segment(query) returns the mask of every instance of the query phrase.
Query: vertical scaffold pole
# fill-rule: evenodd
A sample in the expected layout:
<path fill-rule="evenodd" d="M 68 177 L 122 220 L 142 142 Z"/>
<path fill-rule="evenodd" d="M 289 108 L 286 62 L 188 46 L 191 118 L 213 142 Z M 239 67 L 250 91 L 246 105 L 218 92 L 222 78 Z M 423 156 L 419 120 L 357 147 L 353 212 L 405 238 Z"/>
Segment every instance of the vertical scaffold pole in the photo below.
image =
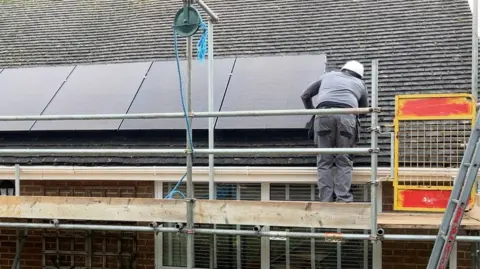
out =
<path fill-rule="evenodd" d="M 208 60 L 208 112 L 214 112 L 215 107 L 214 104 L 214 60 L 213 49 L 213 22 L 211 16 L 208 21 L 208 55 L 207 53 Z M 209 200 L 216 200 L 216 190 L 214 174 L 214 154 L 209 154 Z M 217 253 L 216 243 L 217 235 L 211 235 L 210 254 L 210 268 L 216 268 L 216 251 Z M 215 118 L 211 117 L 208 120 L 208 141 L 209 149 L 214 149 L 214 128 Z M 214 229 L 217 227 L 214 225 Z"/>
<path fill-rule="evenodd" d="M 478 42 L 478 37 L 479 39 L 478 32 L 478 0 L 472 0 L 472 65 L 471 76 L 472 74 L 471 83 L 471 89 L 472 95 L 478 105 L 479 100 L 478 99 Z M 477 180 L 477 193 L 480 193 L 480 185 Z"/>
<path fill-rule="evenodd" d="M 208 112 L 214 112 L 214 83 L 213 81 L 214 75 L 213 46 L 213 22 L 209 17 L 208 26 Z M 209 154 L 209 195 L 210 199 L 216 199 L 215 194 L 214 169 L 214 154 Z M 208 137 L 209 149 L 214 149 L 214 126 L 215 118 L 209 117 L 208 127 L 209 131 Z"/>
<path fill-rule="evenodd" d="M 16 233 L 17 238 L 16 247 L 16 254 L 14 262 L 14 268 L 19 269 L 21 268 L 21 264 L 19 261 L 19 254 L 20 256 L 22 251 L 21 244 L 22 240 L 21 235 L 21 230 L 17 228 Z M 15 164 L 15 192 L 15 196 L 20 196 L 20 166 L 17 164 Z"/>
<path fill-rule="evenodd" d="M 193 269 L 194 265 L 194 236 L 192 232 L 194 220 L 193 219 L 193 209 L 194 197 L 192 169 L 193 161 L 193 154 L 192 149 L 193 145 L 191 145 L 193 138 L 193 134 L 187 127 L 187 154 L 186 158 L 187 172 L 187 231 L 187 269 Z M 191 115 L 192 109 L 192 61 L 193 57 L 192 48 L 192 38 L 190 35 L 187 39 L 187 70 L 188 76 L 187 83 L 186 102 L 188 117 L 188 121 L 191 130 L 192 123 L 192 119 Z"/>
<path fill-rule="evenodd" d="M 374 111 L 371 115 L 371 148 L 374 150 L 371 154 L 371 235 L 373 247 L 373 268 L 377 269 L 381 269 L 381 241 L 377 240 L 378 235 L 377 232 L 377 219 L 379 208 L 377 201 L 377 187 L 378 183 L 377 176 L 378 154 L 377 147 L 378 149 L 378 135 L 379 131 L 378 118 L 378 112 Z M 375 110 L 378 106 L 378 60 L 372 60 L 372 75 L 371 79 L 372 83 L 371 100 L 371 105 Z"/>
<path fill-rule="evenodd" d="M 471 84 L 472 90 L 472 94 L 476 102 L 478 102 L 478 42 L 478 0 L 473 0 L 472 3 L 472 82 L 472 86 Z"/>
<path fill-rule="evenodd" d="M 21 267 L 21 258 L 24 247 L 28 233 L 28 229 L 26 227 L 23 231 L 23 232 L 19 229 L 17 229 L 16 253 L 13 264 L 12 265 L 12 269 L 20 269 Z M 20 165 L 16 164 L 15 167 L 15 196 L 20 196 Z"/>

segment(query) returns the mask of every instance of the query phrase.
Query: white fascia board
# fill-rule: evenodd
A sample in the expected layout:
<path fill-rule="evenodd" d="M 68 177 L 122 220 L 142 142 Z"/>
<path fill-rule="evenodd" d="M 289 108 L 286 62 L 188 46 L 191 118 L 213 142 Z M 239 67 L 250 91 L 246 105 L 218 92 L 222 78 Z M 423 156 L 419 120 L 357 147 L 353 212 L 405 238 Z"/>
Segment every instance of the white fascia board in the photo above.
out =
<path fill-rule="evenodd" d="M 146 181 L 177 182 L 184 174 L 186 170 L 185 167 L 158 167 L 154 166 L 142 167 L 129 167 L 125 166 L 109 167 L 55 166 L 20 166 L 20 180 L 77 180 L 108 181 L 112 180 L 119 181 Z M 274 183 L 309 183 L 313 184 L 317 182 L 316 171 L 316 167 L 215 167 L 215 181 L 221 183 L 259 183 L 263 182 Z M 408 177 L 409 181 L 451 181 L 456 174 L 457 169 L 428 168 L 401 168 L 399 172 L 401 177 Z M 353 172 L 354 184 L 363 184 L 370 181 L 370 173 L 371 169 L 368 167 L 356 167 Z M 209 176 L 208 167 L 193 167 L 193 182 L 209 182 Z M 15 168 L 12 166 L 0 166 L 0 179 L 7 180 L 15 180 Z M 390 172 L 390 168 L 378 168 L 378 179 L 382 181 L 391 181 Z"/>

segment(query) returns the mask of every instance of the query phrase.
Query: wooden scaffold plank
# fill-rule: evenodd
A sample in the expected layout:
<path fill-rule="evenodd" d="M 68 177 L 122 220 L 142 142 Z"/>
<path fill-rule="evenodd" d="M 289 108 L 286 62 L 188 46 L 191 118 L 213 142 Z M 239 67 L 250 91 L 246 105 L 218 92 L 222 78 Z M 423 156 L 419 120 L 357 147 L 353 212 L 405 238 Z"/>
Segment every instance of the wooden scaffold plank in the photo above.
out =
<path fill-rule="evenodd" d="M 370 203 L 332 203 L 289 201 L 241 201 L 219 200 L 196 200 L 194 208 L 194 223 L 279 226 L 286 227 L 337 228 L 350 229 L 368 229 L 370 224 Z M 55 219 L 107 221 L 158 222 L 186 222 L 186 202 L 183 200 L 143 198 L 115 198 L 93 197 L 63 197 L 41 196 L 0 196 L 0 218 L 41 219 Z"/>
<path fill-rule="evenodd" d="M 389 213 L 380 213 L 378 217 L 378 226 L 382 228 L 405 229 L 439 229 L 442 220 L 443 214 L 441 213 L 414 213 L 394 212 Z M 472 230 L 476 230 L 480 229 L 480 221 L 477 220 L 471 217 L 467 213 L 463 219 L 461 225 L 461 229 Z"/>
<path fill-rule="evenodd" d="M 201 223 L 233 224 L 248 225 L 261 225 L 290 227 L 333 228 L 356 229 L 368 229 L 370 224 L 370 203 L 332 203 L 310 202 L 288 201 L 238 201 L 216 200 L 197 200 L 195 207 L 195 221 Z"/>

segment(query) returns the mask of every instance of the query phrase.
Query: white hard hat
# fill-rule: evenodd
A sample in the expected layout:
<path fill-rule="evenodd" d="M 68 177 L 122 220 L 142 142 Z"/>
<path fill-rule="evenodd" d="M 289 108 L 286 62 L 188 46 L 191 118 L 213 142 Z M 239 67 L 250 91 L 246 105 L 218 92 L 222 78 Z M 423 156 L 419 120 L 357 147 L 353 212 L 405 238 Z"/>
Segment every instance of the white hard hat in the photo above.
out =
<path fill-rule="evenodd" d="M 342 68 L 343 69 L 349 70 L 357 74 L 362 78 L 363 78 L 364 74 L 364 67 L 360 62 L 353 60 L 352 61 L 348 61 Z"/>

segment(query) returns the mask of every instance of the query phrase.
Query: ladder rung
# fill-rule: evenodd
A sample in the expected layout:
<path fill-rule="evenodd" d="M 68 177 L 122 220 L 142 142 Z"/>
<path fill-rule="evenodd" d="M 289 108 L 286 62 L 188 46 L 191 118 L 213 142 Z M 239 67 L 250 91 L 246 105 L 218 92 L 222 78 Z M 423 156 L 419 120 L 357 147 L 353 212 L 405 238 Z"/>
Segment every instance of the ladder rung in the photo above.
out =
<path fill-rule="evenodd" d="M 461 202 L 457 199 L 452 199 L 452 202 L 458 204 Z"/>
<path fill-rule="evenodd" d="M 468 167 L 472 166 L 471 165 L 471 163 L 464 163 L 463 166 Z"/>

